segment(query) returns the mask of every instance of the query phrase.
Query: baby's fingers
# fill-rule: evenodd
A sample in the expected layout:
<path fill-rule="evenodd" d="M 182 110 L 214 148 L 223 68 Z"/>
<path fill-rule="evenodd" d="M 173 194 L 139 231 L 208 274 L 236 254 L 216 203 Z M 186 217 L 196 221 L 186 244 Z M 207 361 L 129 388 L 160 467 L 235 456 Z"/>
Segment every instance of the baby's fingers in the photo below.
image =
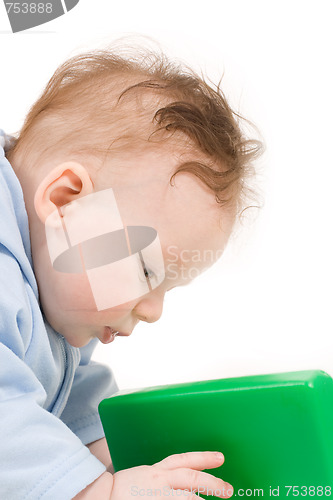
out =
<path fill-rule="evenodd" d="M 179 467 L 200 470 L 214 468 L 218 467 L 223 464 L 224 460 L 223 454 L 218 452 L 189 452 L 185 453 L 171 455 L 157 463 L 153 466 L 163 469 L 175 469 Z"/>
<path fill-rule="evenodd" d="M 167 479 L 170 486 L 174 489 L 188 490 L 194 493 L 195 491 L 199 494 L 213 495 L 213 496 L 221 498 L 228 498 L 232 496 L 233 492 L 232 486 L 228 483 L 207 473 L 189 469 L 178 468 L 178 469 L 167 471 Z"/>

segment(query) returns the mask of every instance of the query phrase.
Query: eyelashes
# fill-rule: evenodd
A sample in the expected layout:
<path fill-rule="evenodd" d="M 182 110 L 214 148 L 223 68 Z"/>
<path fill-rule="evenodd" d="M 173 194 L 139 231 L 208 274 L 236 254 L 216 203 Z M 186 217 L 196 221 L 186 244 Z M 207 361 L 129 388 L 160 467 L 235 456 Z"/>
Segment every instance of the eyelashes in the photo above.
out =
<path fill-rule="evenodd" d="M 152 279 L 155 275 L 155 273 L 151 270 L 145 266 L 143 269 L 144 275 L 146 279 Z"/>

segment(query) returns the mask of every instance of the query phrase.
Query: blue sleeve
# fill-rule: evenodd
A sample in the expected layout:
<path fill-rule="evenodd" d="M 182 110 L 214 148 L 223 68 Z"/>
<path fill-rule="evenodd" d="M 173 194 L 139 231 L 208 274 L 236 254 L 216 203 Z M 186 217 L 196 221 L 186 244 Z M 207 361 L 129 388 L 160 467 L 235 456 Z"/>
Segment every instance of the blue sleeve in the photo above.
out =
<path fill-rule="evenodd" d="M 66 424 L 81 440 L 84 444 L 88 444 L 105 436 L 98 412 L 98 405 L 102 399 L 109 397 L 118 390 L 112 371 L 105 365 L 90 360 L 93 351 L 99 339 L 93 339 L 88 345 L 80 349 L 81 353 L 81 359 L 80 364 L 76 370 L 73 384 L 69 398 L 61 417 Z"/>
<path fill-rule="evenodd" d="M 105 471 L 105 467 L 88 449 L 64 422 L 45 409 L 47 395 L 44 386 L 34 370 L 34 364 L 48 363 L 44 358 L 45 351 L 41 351 L 40 340 L 33 335 L 40 312 L 38 307 L 32 307 L 32 298 L 37 301 L 30 284 L 27 280 L 29 265 L 17 227 L 16 218 L 17 214 L 10 203 L 8 186 L 1 175 L 0 169 L 0 496 L 1 500 L 38 500 L 69 500 L 100 476 Z M 14 257 L 15 252 L 23 257 L 18 260 Z M 2 149 L 0 146 L 0 167 Z"/>
<path fill-rule="evenodd" d="M 31 369 L 23 360 L 29 355 L 30 330 L 32 322 L 31 314 L 25 294 L 23 279 L 20 286 L 8 287 L 5 283 L 13 283 L 13 271 L 15 271 L 15 263 L 0 246 L 0 292 L 1 296 L 0 333 L 0 444 L 0 498 L 6 500 L 37 500 L 70 499 L 105 472 L 105 466 L 91 454 L 78 437 L 59 419 L 43 408 L 46 397 L 44 388 Z M 18 325 L 25 325 L 21 333 Z"/>

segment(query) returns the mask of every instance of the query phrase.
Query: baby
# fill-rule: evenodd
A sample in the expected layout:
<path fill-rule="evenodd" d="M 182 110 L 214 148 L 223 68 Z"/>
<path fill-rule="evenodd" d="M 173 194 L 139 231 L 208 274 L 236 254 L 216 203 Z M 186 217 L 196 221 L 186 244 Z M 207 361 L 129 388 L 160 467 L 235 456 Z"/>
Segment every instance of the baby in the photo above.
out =
<path fill-rule="evenodd" d="M 170 491 L 179 489 L 190 498 L 198 498 L 193 491 L 214 491 L 216 496 L 231 497 L 232 486 L 201 470 L 221 466 L 224 455 L 216 452 L 191 452 L 170 456 L 152 466 L 142 466 L 114 473 L 97 408 L 100 401 L 118 390 L 110 368 L 90 360 L 98 340 L 106 344 L 119 336 L 129 336 L 139 321 L 151 323 L 158 320 L 162 313 L 164 295 L 174 287 L 185 285 L 219 258 L 227 242 L 242 204 L 246 180 L 253 159 L 259 152 L 261 143 L 245 138 L 220 88 L 213 89 L 191 70 L 170 62 L 163 56 L 150 53 L 124 57 L 106 49 L 76 56 L 59 67 L 30 111 L 17 138 L 1 132 L 0 163 L 0 365 L 1 405 L 0 498 L 4 500 L 69 499 L 126 500 L 132 498 L 131 487 Z M 207 251 L 215 257 L 208 262 L 204 257 Z"/>

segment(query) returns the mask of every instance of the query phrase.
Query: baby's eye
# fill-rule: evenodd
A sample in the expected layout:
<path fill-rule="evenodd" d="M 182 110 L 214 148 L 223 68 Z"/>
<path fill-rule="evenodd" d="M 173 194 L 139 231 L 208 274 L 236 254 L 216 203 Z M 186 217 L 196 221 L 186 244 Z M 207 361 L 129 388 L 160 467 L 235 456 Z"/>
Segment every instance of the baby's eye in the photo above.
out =
<path fill-rule="evenodd" d="M 144 267 L 144 274 L 146 279 L 152 279 L 153 275 L 154 277 L 154 272 L 149 269 L 150 268 Z"/>

